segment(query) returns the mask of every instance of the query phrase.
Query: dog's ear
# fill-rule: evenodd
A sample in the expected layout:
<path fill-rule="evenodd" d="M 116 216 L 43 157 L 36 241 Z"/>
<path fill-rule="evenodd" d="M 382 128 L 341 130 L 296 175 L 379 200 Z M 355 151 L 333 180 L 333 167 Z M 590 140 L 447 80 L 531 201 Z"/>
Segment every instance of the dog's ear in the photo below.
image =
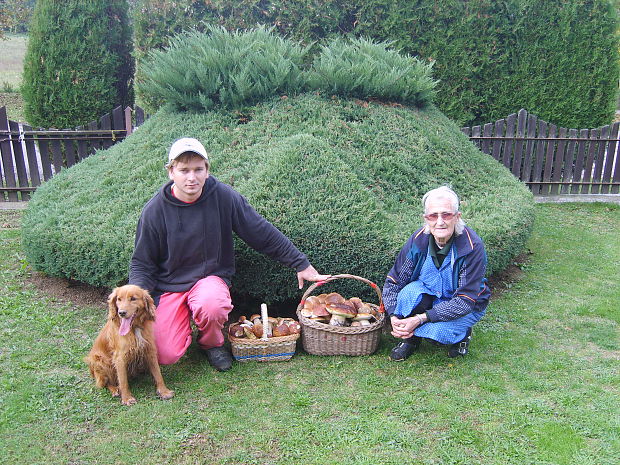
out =
<path fill-rule="evenodd" d="M 151 319 L 155 320 L 155 313 L 156 307 L 153 299 L 150 295 L 148 291 L 144 290 L 144 302 L 146 311 L 150 318 Z"/>
<path fill-rule="evenodd" d="M 117 292 L 118 288 L 115 288 L 112 292 L 108 297 L 108 311 L 109 309 L 108 319 L 112 320 L 118 318 L 116 301 L 117 299 Z"/>

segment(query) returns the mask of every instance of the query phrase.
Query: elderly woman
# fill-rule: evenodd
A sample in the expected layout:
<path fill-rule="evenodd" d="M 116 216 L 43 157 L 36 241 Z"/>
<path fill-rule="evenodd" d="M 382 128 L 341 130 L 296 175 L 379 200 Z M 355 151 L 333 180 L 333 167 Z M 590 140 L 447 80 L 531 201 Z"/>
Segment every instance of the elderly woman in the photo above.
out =
<path fill-rule="evenodd" d="M 383 298 L 386 309 L 391 318 L 392 335 L 403 340 L 390 352 L 390 358 L 395 361 L 405 360 L 417 349 L 424 337 L 449 346 L 448 353 L 450 357 L 465 356 L 468 351 L 473 325 L 481 319 L 489 301 L 490 291 L 486 284 L 485 273 L 487 260 L 483 242 L 473 230 L 467 227 L 461 218 L 458 195 L 450 188 L 443 186 L 425 193 L 422 200 L 425 224 L 410 237 L 398 255 L 394 265 L 387 276 L 383 290 Z"/>

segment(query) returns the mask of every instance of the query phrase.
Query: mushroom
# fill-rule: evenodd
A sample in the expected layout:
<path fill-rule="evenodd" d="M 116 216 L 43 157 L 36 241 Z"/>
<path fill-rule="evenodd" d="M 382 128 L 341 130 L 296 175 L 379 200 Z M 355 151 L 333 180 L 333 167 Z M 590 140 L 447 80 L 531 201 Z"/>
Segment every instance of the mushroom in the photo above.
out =
<path fill-rule="evenodd" d="M 312 316 L 313 309 L 318 305 L 320 305 L 320 303 L 319 299 L 315 296 L 310 296 L 304 301 L 304 305 L 302 309 L 301 308 L 301 313 L 304 317 L 309 318 Z"/>
<path fill-rule="evenodd" d="M 335 292 L 332 292 L 325 297 L 325 304 L 327 305 L 335 303 L 343 303 L 345 302 L 345 298 L 339 294 Z"/>
<path fill-rule="evenodd" d="M 346 318 L 353 318 L 356 314 L 355 308 L 352 305 L 344 303 L 332 303 L 325 306 L 327 310 L 332 316 L 330 320 L 329 324 L 335 326 L 346 326 Z"/>
<path fill-rule="evenodd" d="M 242 325 L 242 327 L 246 337 L 249 339 L 257 339 L 257 337 L 252 330 L 252 328 L 246 325 Z"/>
<path fill-rule="evenodd" d="M 360 326 L 367 326 L 371 324 L 370 321 L 373 317 L 374 316 L 370 313 L 362 313 L 358 312 L 356 316 L 352 319 L 352 325 L 353 327 L 353 323 L 359 323 L 359 327 Z"/>
<path fill-rule="evenodd" d="M 240 338 L 245 336 L 245 334 L 243 328 L 240 323 L 237 322 L 232 324 L 229 327 L 229 335 L 236 338 Z"/>
<path fill-rule="evenodd" d="M 287 324 L 289 328 L 289 333 L 292 334 L 299 334 L 301 331 L 301 326 L 299 322 L 292 319 L 291 320 L 287 322 Z"/>
<path fill-rule="evenodd" d="M 374 305 L 367 303 L 363 303 L 361 307 L 358 309 L 358 313 L 369 313 L 373 318 L 377 319 L 378 317 L 378 313 Z"/>
<path fill-rule="evenodd" d="M 253 326 L 253 325 L 252 321 L 248 320 L 245 315 L 241 315 L 239 318 L 238 322 L 242 325 L 249 326 L 249 327 Z"/>
<path fill-rule="evenodd" d="M 254 324 L 252 328 L 252 331 L 257 338 L 261 338 L 263 335 L 263 325 L 259 318 Z"/>
<path fill-rule="evenodd" d="M 252 323 L 252 331 L 257 338 L 261 338 L 263 334 L 263 325 L 261 320 L 261 316 L 257 314 L 253 314 L 250 318 L 250 320 Z"/>
<path fill-rule="evenodd" d="M 299 324 L 295 319 L 288 317 L 282 319 L 283 323 L 285 323 L 288 327 L 289 325 L 289 329 Z"/>
<path fill-rule="evenodd" d="M 272 337 L 273 333 L 273 329 L 276 325 L 278 320 L 276 318 L 272 317 L 268 317 L 268 323 L 266 328 L 267 337 Z"/>
<path fill-rule="evenodd" d="M 288 325 L 282 320 L 284 319 L 280 319 L 277 324 L 273 329 L 273 336 L 275 337 L 286 336 L 290 333 Z"/>
<path fill-rule="evenodd" d="M 359 309 L 363 304 L 362 300 L 358 297 L 352 297 L 347 301 L 352 304 L 353 304 L 357 312 Z"/>
<path fill-rule="evenodd" d="M 328 322 L 330 318 L 330 314 L 326 308 L 327 307 L 323 304 L 318 304 L 320 305 L 315 306 L 312 312 L 312 314 L 310 318 L 311 320 L 319 322 L 326 323 Z"/>

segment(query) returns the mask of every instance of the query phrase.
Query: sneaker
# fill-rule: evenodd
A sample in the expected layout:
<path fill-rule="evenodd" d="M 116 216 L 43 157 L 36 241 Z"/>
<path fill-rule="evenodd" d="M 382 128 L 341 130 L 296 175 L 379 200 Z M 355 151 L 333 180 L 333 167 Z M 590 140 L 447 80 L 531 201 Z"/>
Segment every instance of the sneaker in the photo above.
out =
<path fill-rule="evenodd" d="M 232 355 L 225 347 L 221 346 L 220 347 L 216 347 L 205 350 L 208 362 L 212 366 L 219 371 L 226 371 L 230 369 L 232 365 Z"/>
<path fill-rule="evenodd" d="M 465 356 L 468 352 L 469 345 L 471 341 L 472 337 L 472 329 L 468 327 L 465 337 L 459 342 L 451 345 L 450 349 L 448 351 L 448 357 L 453 358 L 460 356 Z"/>
<path fill-rule="evenodd" d="M 421 338 L 413 336 L 415 337 L 404 340 L 394 347 L 390 353 L 389 358 L 393 361 L 403 361 L 407 359 L 413 352 L 419 348 L 421 342 Z"/>

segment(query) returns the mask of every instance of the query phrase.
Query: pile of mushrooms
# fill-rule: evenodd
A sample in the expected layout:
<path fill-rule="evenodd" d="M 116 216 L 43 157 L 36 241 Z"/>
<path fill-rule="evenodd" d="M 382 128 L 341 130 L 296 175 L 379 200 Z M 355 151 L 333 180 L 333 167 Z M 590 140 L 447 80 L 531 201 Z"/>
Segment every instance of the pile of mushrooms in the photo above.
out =
<path fill-rule="evenodd" d="M 266 332 L 267 337 L 275 337 L 286 336 L 300 333 L 301 329 L 300 323 L 291 318 L 280 318 L 268 317 L 268 322 L 266 329 L 262 322 L 260 315 L 254 314 L 248 320 L 245 315 L 240 316 L 238 321 L 229 325 L 229 336 L 236 338 L 258 339 L 263 337 L 263 333 Z"/>
<path fill-rule="evenodd" d="M 304 305 L 300 312 L 302 316 L 314 321 L 327 324 L 334 326 L 351 326 L 353 327 L 370 325 L 377 320 L 377 311 L 374 305 L 364 302 L 358 297 L 352 297 L 347 299 L 335 292 L 327 294 L 321 294 L 317 296 L 310 296 L 306 298 Z"/>

